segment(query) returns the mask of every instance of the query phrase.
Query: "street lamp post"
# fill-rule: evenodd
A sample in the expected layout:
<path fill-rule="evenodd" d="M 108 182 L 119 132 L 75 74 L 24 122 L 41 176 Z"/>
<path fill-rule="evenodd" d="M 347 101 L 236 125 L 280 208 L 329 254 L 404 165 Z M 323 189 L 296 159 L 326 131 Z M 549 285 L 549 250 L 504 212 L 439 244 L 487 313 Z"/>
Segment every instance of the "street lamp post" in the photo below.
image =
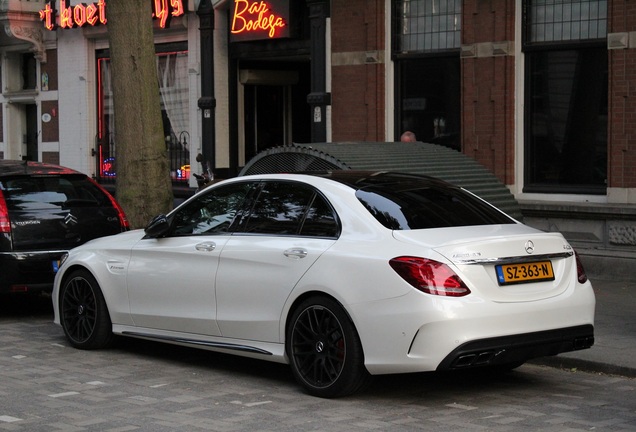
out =
<path fill-rule="evenodd" d="M 202 152 L 203 158 L 202 162 L 204 171 L 210 170 L 209 174 L 213 176 L 213 171 L 215 167 L 215 115 L 216 101 L 214 93 L 214 55 L 213 42 L 214 20 L 214 11 L 212 5 L 211 0 L 201 0 L 196 13 L 199 17 L 200 24 L 201 76 L 201 95 L 198 101 L 198 106 L 201 111 L 202 131 Z"/>

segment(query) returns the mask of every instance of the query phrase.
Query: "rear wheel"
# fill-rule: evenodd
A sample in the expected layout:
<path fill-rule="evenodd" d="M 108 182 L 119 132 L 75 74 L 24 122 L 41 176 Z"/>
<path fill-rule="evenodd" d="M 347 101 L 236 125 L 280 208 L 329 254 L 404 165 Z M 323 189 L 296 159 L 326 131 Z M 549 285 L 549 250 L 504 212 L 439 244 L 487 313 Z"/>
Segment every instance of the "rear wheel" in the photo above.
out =
<path fill-rule="evenodd" d="M 334 300 L 324 297 L 314 297 L 306 300 L 299 305 L 292 314 L 287 331 L 286 348 L 295 378 L 311 395 L 322 397 L 335 397 L 350 394 L 359 389 L 367 380 L 368 374 L 364 366 L 364 356 L 362 346 L 355 327 L 340 305 Z"/>
<path fill-rule="evenodd" d="M 94 277 L 87 270 L 75 270 L 64 282 L 60 291 L 59 307 L 60 321 L 65 334 L 72 346 L 76 348 L 89 350 L 102 348 L 108 345 L 113 340 L 112 326 L 107 307 L 100 288 Z"/>

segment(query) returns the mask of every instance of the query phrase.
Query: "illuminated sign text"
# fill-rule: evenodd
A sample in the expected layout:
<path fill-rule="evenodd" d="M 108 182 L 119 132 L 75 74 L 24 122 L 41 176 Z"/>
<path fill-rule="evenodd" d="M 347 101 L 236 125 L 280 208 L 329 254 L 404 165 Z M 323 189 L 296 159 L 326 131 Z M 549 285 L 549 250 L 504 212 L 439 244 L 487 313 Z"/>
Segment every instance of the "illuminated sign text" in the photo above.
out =
<path fill-rule="evenodd" d="M 53 30 L 57 27 L 66 29 L 89 26 L 94 26 L 107 23 L 106 10 L 106 0 L 102 0 L 89 4 L 83 3 L 73 6 L 68 5 L 66 0 L 59 0 L 59 11 L 55 7 L 55 0 L 47 2 L 45 8 L 39 11 L 39 17 L 44 23 L 45 28 L 49 30 Z M 176 17 L 185 14 L 183 0 L 153 0 L 153 18 L 157 19 L 161 28 L 166 28 L 170 17 Z"/>
<path fill-rule="evenodd" d="M 288 26 L 287 22 L 289 13 L 289 8 L 288 1 L 274 0 L 264 1 L 242 0 L 234 0 L 234 11 L 232 17 L 230 32 L 234 41 L 262 39 L 284 37 L 289 36 Z"/>

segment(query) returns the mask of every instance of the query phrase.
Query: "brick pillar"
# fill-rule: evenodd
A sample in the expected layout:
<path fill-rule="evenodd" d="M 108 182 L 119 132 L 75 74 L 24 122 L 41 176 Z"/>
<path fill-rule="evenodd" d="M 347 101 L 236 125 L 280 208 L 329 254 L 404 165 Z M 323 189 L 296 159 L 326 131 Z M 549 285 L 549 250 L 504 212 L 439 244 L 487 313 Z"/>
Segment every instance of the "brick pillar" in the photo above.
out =
<path fill-rule="evenodd" d="M 612 188 L 636 188 L 636 27 L 636 4 L 623 0 L 610 0 L 608 4 L 608 80 L 608 142 L 608 186 Z"/>
<path fill-rule="evenodd" d="M 333 0 L 331 4 L 332 76 L 332 141 L 385 141 L 385 62 L 391 54 L 385 51 L 384 41 L 385 35 L 385 0 Z"/>
<path fill-rule="evenodd" d="M 490 169 L 505 184 L 514 184 L 514 91 L 515 64 L 514 59 L 514 40 L 515 6 L 514 0 L 467 0 L 463 2 L 462 23 L 462 151 Z"/>

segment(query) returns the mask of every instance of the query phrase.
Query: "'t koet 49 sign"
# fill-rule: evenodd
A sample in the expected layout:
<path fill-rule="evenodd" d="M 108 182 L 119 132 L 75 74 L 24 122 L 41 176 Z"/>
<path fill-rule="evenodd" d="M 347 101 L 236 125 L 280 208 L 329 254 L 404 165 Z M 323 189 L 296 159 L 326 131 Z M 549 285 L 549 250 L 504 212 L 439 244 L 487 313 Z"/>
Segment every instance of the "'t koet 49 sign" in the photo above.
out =
<path fill-rule="evenodd" d="M 83 3 L 71 5 L 65 0 L 59 0 L 59 6 L 56 6 L 56 0 L 49 0 L 46 4 L 45 8 L 39 11 L 39 17 L 44 23 L 46 29 L 53 30 L 57 28 L 72 28 L 101 25 L 107 24 L 106 11 L 106 0 L 99 0 L 91 4 Z M 185 13 L 183 0 L 152 0 L 153 8 L 153 18 L 157 19 L 161 28 L 166 28 L 170 18 L 180 16 Z"/>
<path fill-rule="evenodd" d="M 289 0 L 269 0 L 265 1 L 243 0 L 233 0 L 234 6 L 231 19 L 230 38 L 230 42 L 235 42 L 255 40 L 283 38 L 290 37 L 290 28 L 289 24 L 290 12 Z"/>

